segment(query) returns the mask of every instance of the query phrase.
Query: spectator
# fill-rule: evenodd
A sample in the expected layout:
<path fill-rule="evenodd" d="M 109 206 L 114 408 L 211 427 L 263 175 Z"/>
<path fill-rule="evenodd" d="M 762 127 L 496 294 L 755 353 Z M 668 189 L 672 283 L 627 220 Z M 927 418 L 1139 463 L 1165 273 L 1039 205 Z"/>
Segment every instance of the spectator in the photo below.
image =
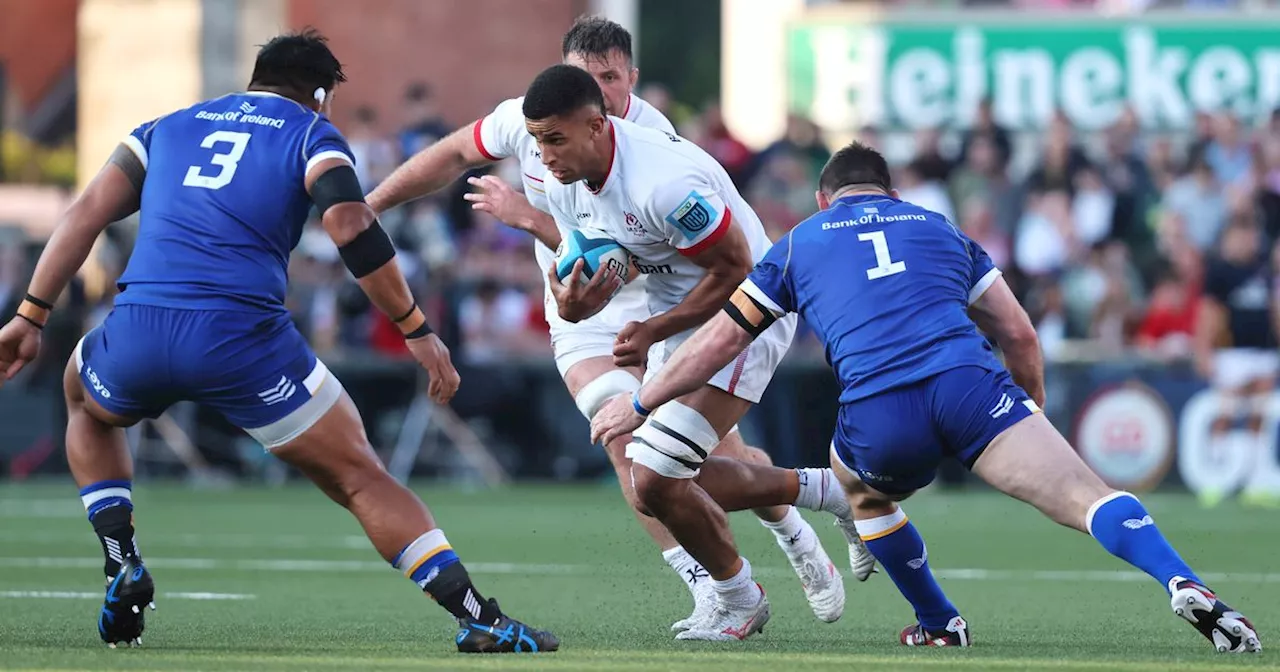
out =
<path fill-rule="evenodd" d="M 1010 180 L 1000 161 L 996 143 L 990 137 L 978 136 L 971 141 L 964 163 L 952 172 L 949 191 L 953 204 L 963 204 L 973 199 L 984 199 L 990 206 L 996 227 L 1007 235 L 1012 235 L 1021 214 L 1022 200 L 1018 190 Z"/>
<path fill-rule="evenodd" d="M 1067 263 L 1072 242 L 1070 235 L 1073 227 L 1070 217 L 1070 198 L 1064 191 L 1052 191 L 1043 193 L 1036 193 L 1028 197 L 1026 209 L 1017 227 L 1014 252 L 1014 262 L 1021 271 L 1034 279 L 1058 273 Z"/>
<path fill-rule="evenodd" d="M 1008 130 L 1001 126 L 995 121 L 991 97 L 984 97 L 977 105 L 973 126 L 963 134 L 958 162 L 965 163 L 968 159 L 974 143 L 980 140 L 989 143 L 994 152 L 994 161 L 1000 171 L 1005 171 L 1012 155 L 1012 143 Z"/>
<path fill-rule="evenodd" d="M 404 160 L 448 135 L 452 131 L 439 112 L 430 85 L 420 82 L 409 85 L 405 93 L 405 115 L 407 121 L 399 136 L 401 157 Z"/>
<path fill-rule="evenodd" d="M 952 222 L 956 222 L 954 208 L 944 183 L 938 179 L 927 177 L 927 167 L 916 160 L 901 169 L 895 183 L 899 192 L 901 200 L 911 203 L 944 216 Z"/>
<path fill-rule="evenodd" d="M 1093 245 L 1109 237 L 1112 232 L 1116 203 L 1114 195 L 1104 184 L 1098 172 L 1091 167 L 1083 169 L 1077 173 L 1075 183 L 1076 189 L 1072 204 L 1072 212 L 1074 224 L 1074 240 L 1081 245 Z"/>
<path fill-rule="evenodd" d="M 1172 265 L 1168 265 L 1159 273 L 1143 319 L 1137 330 L 1136 341 L 1138 347 L 1161 359 L 1189 358 L 1192 352 L 1193 339 L 1199 290 Z"/>
<path fill-rule="evenodd" d="M 735 184 L 742 189 L 744 179 L 753 157 L 751 150 L 733 135 L 725 124 L 719 104 L 711 103 L 704 110 L 698 136 L 694 140 L 723 166 Z"/>
<path fill-rule="evenodd" d="M 1178 214 L 1185 227 L 1187 239 L 1203 253 L 1214 244 L 1227 217 L 1227 206 L 1221 185 L 1214 170 L 1204 157 L 1198 156 L 1192 158 L 1189 174 L 1176 180 L 1166 191 L 1163 204 L 1166 209 Z"/>
<path fill-rule="evenodd" d="M 782 138 L 772 143 L 756 156 L 748 172 L 747 181 L 751 182 L 764 165 L 779 154 L 787 154 L 800 161 L 806 179 L 811 184 L 815 183 L 822 169 L 830 157 L 831 153 L 821 138 L 818 128 L 811 121 L 794 114 L 788 115 L 785 133 Z"/>
<path fill-rule="evenodd" d="M 1205 160 L 1212 169 L 1219 183 L 1229 186 L 1240 186 L 1248 179 L 1253 163 L 1253 153 L 1247 141 L 1242 135 L 1239 122 L 1234 115 L 1225 112 L 1220 114 L 1214 119 L 1212 139 L 1205 145 L 1204 156 Z"/>
<path fill-rule="evenodd" d="M 1059 113 L 1050 124 L 1041 161 L 1029 174 L 1026 184 L 1027 190 L 1044 191 L 1055 191 L 1062 190 L 1073 193 L 1077 173 L 1088 166 L 1089 162 L 1081 150 L 1074 143 L 1073 133 L 1064 116 Z"/>
<path fill-rule="evenodd" d="M 941 136 L 938 130 L 930 128 L 917 131 L 915 135 L 915 155 L 913 161 L 922 179 L 927 182 L 946 183 L 955 165 L 953 161 L 943 156 L 940 147 Z"/>
<path fill-rule="evenodd" d="M 528 350 L 530 332 L 528 328 L 530 303 L 526 294 L 510 289 L 504 289 L 494 278 L 482 278 L 472 293 L 463 300 L 459 312 L 459 320 L 462 334 L 463 358 L 468 364 L 480 364 L 503 360 Z"/>
<path fill-rule="evenodd" d="M 356 109 L 354 116 L 354 123 L 347 137 L 356 165 L 357 176 L 364 191 L 368 193 L 397 167 L 397 151 L 393 142 L 378 132 L 376 111 L 370 106 L 365 105 Z"/>
<path fill-rule="evenodd" d="M 961 213 L 960 228 L 986 251 L 997 267 L 1006 267 L 1010 259 L 1010 236 L 996 225 L 991 202 L 984 198 L 975 195 L 963 204 Z"/>

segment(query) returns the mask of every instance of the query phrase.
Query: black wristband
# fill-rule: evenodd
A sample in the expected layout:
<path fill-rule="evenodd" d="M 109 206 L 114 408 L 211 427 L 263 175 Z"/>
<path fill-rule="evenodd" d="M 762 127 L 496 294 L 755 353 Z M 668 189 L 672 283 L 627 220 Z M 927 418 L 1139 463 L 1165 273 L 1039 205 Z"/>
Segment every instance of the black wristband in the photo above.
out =
<path fill-rule="evenodd" d="M 42 309 L 51 311 L 54 307 L 53 305 L 29 293 L 27 293 L 24 299 Z"/>
<path fill-rule="evenodd" d="M 17 316 L 26 321 L 38 329 L 42 331 L 45 325 L 38 322 L 33 319 L 26 316 L 27 315 L 18 314 Z"/>
<path fill-rule="evenodd" d="M 423 324 L 416 329 L 404 335 L 406 340 L 412 340 L 422 338 L 433 333 L 433 331 L 424 320 Z"/>
<path fill-rule="evenodd" d="M 414 301 L 410 308 L 401 316 L 392 320 L 396 324 L 403 322 L 413 315 L 418 308 L 418 304 Z"/>

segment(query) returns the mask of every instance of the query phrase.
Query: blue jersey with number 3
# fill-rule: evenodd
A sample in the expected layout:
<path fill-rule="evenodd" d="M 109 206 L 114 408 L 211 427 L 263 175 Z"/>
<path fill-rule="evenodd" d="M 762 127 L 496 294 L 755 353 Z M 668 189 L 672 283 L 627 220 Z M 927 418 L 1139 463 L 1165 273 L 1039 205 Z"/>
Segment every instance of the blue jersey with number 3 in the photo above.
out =
<path fill-rule="evenodd" d="M 967 315 L 967 309 L 1001 274 L 985 252 L 941 215 L 886 196 L 848 196 L 803 222 L 770 249 L 751 274 L 742 288 L 777 315 L 796 311 L 820 338 L 842 387 L 841 403 L 849 403 L 959 367 L 975 365 L 990 370 L 1003 369 L 988 344 Z"/>
<path fill-rule="evenodd" d="M 325 117 L 289 99 L 274 94 L 253 92 L 225 96 L 173 113 L 138 127 L 124 140 L 146 167 L 137 241 L 126 270 L 118 282 L 122 291 L 115 304 L 284 313 L 288 259 L 300 236 L 312 204 L 303 182 L 308 167 L 329 157 L 351 162 L 351 151 L 341 134 Z"/>

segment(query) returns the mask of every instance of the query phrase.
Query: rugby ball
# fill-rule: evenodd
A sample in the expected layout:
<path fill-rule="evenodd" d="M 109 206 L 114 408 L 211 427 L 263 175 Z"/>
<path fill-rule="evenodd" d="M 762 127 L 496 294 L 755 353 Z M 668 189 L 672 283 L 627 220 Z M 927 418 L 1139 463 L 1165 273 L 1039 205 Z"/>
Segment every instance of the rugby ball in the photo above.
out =
<path fill-rule="evenodd" d="M 630 256 L 627 250 L 603 233 L 594 231 L 573 230 L 563 237 L 555 258 L 556 275 L 562 282 L 568 278 L 578 260 L 582 258 L 585 262 L 580 281 L 584 284 L 588 282 L 599 272 L 614 272 L 625 281 L 630 267 Z"/>

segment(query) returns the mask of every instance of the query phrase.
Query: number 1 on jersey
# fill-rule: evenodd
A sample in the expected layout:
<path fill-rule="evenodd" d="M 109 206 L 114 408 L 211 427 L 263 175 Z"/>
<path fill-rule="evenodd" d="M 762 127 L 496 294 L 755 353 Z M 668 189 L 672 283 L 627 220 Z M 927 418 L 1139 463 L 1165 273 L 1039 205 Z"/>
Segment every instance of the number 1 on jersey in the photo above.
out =
<path fill-rule="evenodd" d="M 216 131 L 203 138 L 201 148 L 212 149 L 217 143 L 228 143 L 232 145 L 230 152 L 213 154 L 210 161 L 220 169 L 216 175 L 209 176 L 201 174 L 201 166 L 190 166 L 183 181 L 184 186 L 218 190 L 231 182 L 251 136 L 248 132 Z"/>
<path fill-rule="evenodd" d="M 879 230 L 874 232 L 859 233 L 857 238 L 861 241 L 871 241 L 876 256 L 877 266 L 866 270 L 867 278 L 873 280 L 905 272 L 906 268 L 905 261 L 892 261 L 884 232 Z"/>

